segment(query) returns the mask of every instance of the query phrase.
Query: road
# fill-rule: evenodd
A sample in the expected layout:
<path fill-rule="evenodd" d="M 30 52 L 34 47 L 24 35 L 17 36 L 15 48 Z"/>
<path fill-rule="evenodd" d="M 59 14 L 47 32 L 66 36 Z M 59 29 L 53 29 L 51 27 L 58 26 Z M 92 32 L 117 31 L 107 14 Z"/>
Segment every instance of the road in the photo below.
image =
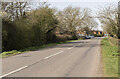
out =
<path fill-rule="evenodd" d="M 102 38 L 93 38 L 95 39 L 81 40 L 80 40 L 63 44 L 58 45 L 35 51 L 31 51 L 31 52 L 18 55 L 12 56 L 13 57 L 3 58 L 2 61 L 2 73 L 1 77 L 100 77 L 102 76 L 101 69 L 102 71 L 101 64 L 101 57 L 100 46 L 100 42 Z"/>

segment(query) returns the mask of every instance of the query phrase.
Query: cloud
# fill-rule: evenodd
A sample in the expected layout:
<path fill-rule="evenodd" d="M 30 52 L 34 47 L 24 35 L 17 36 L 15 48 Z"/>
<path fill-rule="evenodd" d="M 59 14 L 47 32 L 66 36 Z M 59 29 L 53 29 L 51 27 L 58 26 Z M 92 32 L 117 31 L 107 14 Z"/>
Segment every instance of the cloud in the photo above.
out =
<path fill-rule="evenodd" d="M 48 0 L 46 1 L 53 2 L 119 2 L 119 0 Z"/>
<path fill-rule="evenodd" d="M 18 0 L 17 1 L 23 2 L 24 1 L 37 2 L 47 1 L 50 2 L 119 2 L 119 0 Z M 5 2 L 10 2 L 13 1 L 11 2 L 16 1 L 16 0 L 15 0 L 0 0 L 0 1 Z"/>

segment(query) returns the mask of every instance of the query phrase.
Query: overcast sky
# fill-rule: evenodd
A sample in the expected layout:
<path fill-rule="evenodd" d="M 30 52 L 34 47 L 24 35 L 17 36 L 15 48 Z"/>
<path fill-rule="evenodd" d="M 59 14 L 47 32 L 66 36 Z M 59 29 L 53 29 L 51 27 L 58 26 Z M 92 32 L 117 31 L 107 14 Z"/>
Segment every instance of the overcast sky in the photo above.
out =
<path fill-rule="evenodd" d="M 106 5 L 108 5 L 112 3 L 112 4 L 116 4 L 116 6 L 119 0 L 45 0 L 52 5 L 49 6 L 53 8 L 55 7 L 61 10 L 62 10 L 66 7 L 70 5 L 74 7 L 81 7 L 86 8 L 87 7 L 91 9 L 92 11 L 92 15 L 95 16 L 98 10 L 98 8 L 102 7 Z M 99 25 L 98 29 L 101 30 L 102 30 L 101 26 L 100 28 L 101 24 L 97 18 L 96 20 L 99 24 Z"/>

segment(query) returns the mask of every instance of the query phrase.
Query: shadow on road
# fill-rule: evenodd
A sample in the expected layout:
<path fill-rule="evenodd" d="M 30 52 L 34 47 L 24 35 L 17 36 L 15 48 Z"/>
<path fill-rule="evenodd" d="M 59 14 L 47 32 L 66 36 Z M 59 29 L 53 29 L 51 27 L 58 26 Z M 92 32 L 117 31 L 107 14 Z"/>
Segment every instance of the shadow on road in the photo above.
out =
<path fill-rule="evenodd" d="M 103 38 L 96 38 L 89 40 L 90 39 L 84 40 L 80 40 L 72 42 L 68 42 L 64 44 L 60 44 L 52 46 L 46 48 L 38 49 L 39 50 L 49 49 L 56 48 L 69 48 L 74 46 L 78 48 L 83 47 L 96 47 L 102 45 L 97 43 L 97 42 L 94 41 L 97 40 L 101 40 Z M 37 50 L 32 50 L 35 51 Z"/>

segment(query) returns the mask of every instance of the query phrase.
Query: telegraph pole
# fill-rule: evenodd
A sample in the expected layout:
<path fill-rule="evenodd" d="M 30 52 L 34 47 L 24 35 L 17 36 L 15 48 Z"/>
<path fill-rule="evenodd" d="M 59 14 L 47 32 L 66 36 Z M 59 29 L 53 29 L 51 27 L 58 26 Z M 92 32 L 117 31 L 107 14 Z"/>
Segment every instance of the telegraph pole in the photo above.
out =
<path fill-rule="evenodd" d="M 0 14 L 0 53 L 2 53 L 2 16 Z M 2 3 L 1 1 L 0 4 L 0 10 L 1 12 Z"/>
<path fill-rule="evenodd" d="M 118 35 L 117 33 L 118 37 L 118 54 L 120 55 L 120 0 L 118 3 Z M 119 55 L 118 57 L 118 77 L 120 77 L 120 72 L 119 74 L 120 70 L 120 57 Z"/>
<path fill-rule="evenodd" d="M 120 0 L 118 3 L 118 35 L 117 33 L 118 41 L 118 51 L 120 54 Z"/>
<path fill-rule="evenodd" d="M 118 37 L 117 35 L 118 39 L 118 54 L 120 55 L 120 0 L 118 3 Z M 120 72 L 119 74 L 120 70 L 120 57 L 119 55 L 118 57 L 118 77 L 120 77 Z"/>

